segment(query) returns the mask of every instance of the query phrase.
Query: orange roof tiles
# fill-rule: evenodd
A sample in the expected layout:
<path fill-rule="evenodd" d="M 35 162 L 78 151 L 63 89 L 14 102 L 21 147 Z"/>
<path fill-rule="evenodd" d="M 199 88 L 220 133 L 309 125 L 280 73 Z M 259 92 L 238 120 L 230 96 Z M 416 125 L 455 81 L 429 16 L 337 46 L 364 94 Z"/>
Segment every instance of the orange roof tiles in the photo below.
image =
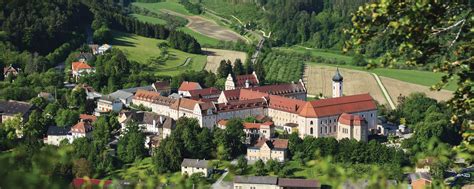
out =
<path fill-rule="evenodd" d="M 236 83 L 236 88 L 241 88 L 245 87 L 245 84 L 248 79 L 250 86 L 256 86 L 260 83 L 254 74 L 248 74 L 246 75 L 240 75 L 236 76 L 236 80 L 235 85 Z"/>
<path fill-rule="evenodd" d="M 97 117 L 93 115 L 85 114 L 80 114 L 80 119 L 84 121 L 86 121 L 95 122 L 97 119 Z"/>
<path fill-rule="evenodd" d="M 149 91 L 141 89 L 139 89 L 134 96 L 134 99 L 155 103 L 167 105 L 171 105 L 171 104 L 175 103 L 176 99 L 169 98 L 167 97 L 161 96 L 159 92 Z"/>
<path fill-rule="evenodd" d="M 182 82 L 178 90 L 181 91 L 188 91 L 193 90 L 202 89 L 202 88 L 199 83 L 195 82 L 191 82 L 185 81 L 183 82 Z"/>
<path fill-rule="evenodd" d="M 74 71 L 78 71 L 82 69 L 91 69 L 92 67 L 86 63 L 82 62 L 73 62 L 72 65 L 72 70 Z"/>
<path fill-rule="evenodd" d="M 190 90 L 189 92 L 192 98 L 193 97 L 201 97 L 213 95 L 218 95 L 222 92 L 216 88 L 212 87 L 209 88 L 202 89 Z"/>
<path fill-rule="evenodd" d="M 83 121 L 79 122 L 71 128 L 71 132 L 86 134 L 88 132 L 92 131 L 92 126 L 87 122 L 81 122 Z"/>
<path fill-rule="evenodd" d="M 312 104 L 307 104 L 300 110 L 299 115 L 306 117 L 323 117 L 328 116 L 339 115 L 343 113 L 349 113 L 365 111 L 376 110 L 377 108 L 376 104 L 373 98 L 368 94 L 358 94 L 360 95 L 344 96 L 342 97 L 325 99 L 312 101 L 305 103 L 310 103 Z M 312 107 L 315 110 L 311 110 Z"/>
<path fill-rule="evenodd" d="M 338 122 L 346 125 L 359 126 L 366 122 L 365 118 L 362 117 L 358 115 L 349 114 L 345 113 L 344 113 L 339 117 Z"/>

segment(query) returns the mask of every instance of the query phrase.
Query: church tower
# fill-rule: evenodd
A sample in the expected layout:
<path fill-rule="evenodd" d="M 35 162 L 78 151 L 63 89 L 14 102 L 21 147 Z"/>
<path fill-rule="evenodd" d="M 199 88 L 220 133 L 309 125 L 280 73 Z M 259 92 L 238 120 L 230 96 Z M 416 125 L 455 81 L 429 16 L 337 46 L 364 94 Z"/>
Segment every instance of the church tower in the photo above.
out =
<path fill-rule="evenodd" d="M 338 67 L 336 71 L 336 72 L 332 79 L 332 97 L 334 98 L 338 97 L 342 97 L 343 95 L 343 78 L 339 71 Z"/>
<path fill-rule="evenodd" d="M 231 74 L 228 74 L 228 76 L 225 83 L 225 90 L 231 90 L 235 89 L 235 85 L 234 80 Z"/>

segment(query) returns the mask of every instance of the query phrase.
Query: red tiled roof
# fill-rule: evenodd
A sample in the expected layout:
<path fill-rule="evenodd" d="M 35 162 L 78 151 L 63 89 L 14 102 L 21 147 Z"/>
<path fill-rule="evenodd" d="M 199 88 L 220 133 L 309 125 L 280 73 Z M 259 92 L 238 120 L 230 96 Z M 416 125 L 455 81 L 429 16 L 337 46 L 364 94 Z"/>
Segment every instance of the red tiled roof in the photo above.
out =
<path fill-rule="evenodd" d="M 189 110 L 193 110 L 195 106 L 198 102 L 198 101 L 190 99 L 182 98 L 180 98 L 174 102 L 174 103 L 169 107 L 173 109 L 184 108 Z"/>
<path fill-rule="evenodd" d="M 258 148 L 262 147 L 265 142 L 270 148 L 271 149 L 276 149 L 274 148 L 281 149 L 287 149 L 288 147 L 288 140 L 286 139 L 268 139 L 262 138 L 264 139 L 260 139 L 253 147 L 257 147 Z"/>
<path fill-rule="evenodd" d="M 170 105 L 172 104 L 177 100 L 170 98 L 161 96 L 160 93 L 152 91 L 142 90 L 144 89 L 140 89 L 135 93 L 134 98 L 134 99 L 139 100 L 146 101 L 154 103 L 166 105 Z"/>
<path fill-rule="evenodd" d="M 156 90 L 160 90 L 169 89 L 170 87 L 170 83 L 167 81 L 158 81 L 154 83 L 153 84 L 153 85 Z"/>
<path fill-rule="evenodd" d="M 240 75 L 236 76 L 236 83 L 235 81 L 236 88 L 241 88 L 245 87 L 245 84 L 248 79 L 250 86 L 258 86 L 259 82 L 255 75 L 251 74 L 246 74 L 248 75 Z"/>
<path fill-rule="evenodd" d="M 294 83 L 296 84 L 290 83 L 285 84 L 267 85 L 257 87 L 249 88 L 251 90 L 257 91 L 274 95 L 280 95 L 282 96 L 295 93 L 302 93 L 306 92 L 306 90 L 304 86 L 300 83 Z"/>
<path fill-rule="evenodd" d="M 178 90 L 181 91 L 187 91 L 199 89 L 203 89 L 202 88 L 199 83 L 195 82 L 191 82 L 185 81 L 183 82 L 182 82 Z"/>
<path fill-rule="evenodd" d="M 270 95 L 269 102 L 269 107 L 275 109 L 292 113 L 296 113 L 304 106 L 306 102 L 301 100 L 289 98 L 281 96 L 274 95 Z"/>
<path fill-rule="evenodd" d="M 107 188 L 108 185 L 112 184 L 112 180 L 107 180 L 91 179 L 75 178 L 72 183 L 73 187 L 76 188 L 81 188 L 86 187 L 97 186 L 101 184 L 103 184 L 102 188 Z"/>
<path fill-rule="evenodd" d="M 344 113 L 339 117 L 338 122 L 342 124 L 356 126 L 360 126 L 367 121 L 362 117 L 358 115 L 349 114 L 345 113 Z"/>
<path fill-rule="evenodd" d="M 80 114 L 80 119 L 82 120 L 86 120 L 91 122 L 95 122 L 97 119 L 97 117 L 93 115 L 84 114 Z"/>
<path fill-rule="evenodd" d="M 194 90 L 190 90 L 189 92 L 192 98 L 193 97 L 200 97 L 212 95 L 218 95 L 222 92 L 216 88 L 212 87 L 211 88 L 199 89 Z"/>
<path fill-rule="evenodd" d="M 358 94 L 360 95 L 345 96 L 341 97 L 318 100 L 307 102 L 306 103 L 303 108 L 299 111 L 299 115 L 306 117 L 323 117 L 328 116 L 339 115 L 343 113 L 351 113 L 365 111 L 376 110 L 377 108 L 376 104 L 373 98 L 368 94 Z"/>
<path fill-rule="evenodd" d="M 216 104 L 217 110 L 217 111 L 222 112 L 232 111 L 240 109 L 249 109 L 263 107 L 266 105 L 266 101 L 265 100 L 261 98 L 256 98 L 258 99 L 251 99 L 247 100 L 235 101 L 227 103 Z"/>
<path fill-rule="evenodd" d="M 82 69 L 91 69 L 92 67 L 86 63 L 82 62 L 73 62 L 72 65 L 72 70 L 74 71 L 78 71 Z"/>
<path fill-rule="evenodd" d="M 84 134 L 91 131 L 92 130 L 92 126 L 87 122 L 83 122 L 81 121 L 79 122 L 71 128 L 71 132 L 80 133 Z"/>

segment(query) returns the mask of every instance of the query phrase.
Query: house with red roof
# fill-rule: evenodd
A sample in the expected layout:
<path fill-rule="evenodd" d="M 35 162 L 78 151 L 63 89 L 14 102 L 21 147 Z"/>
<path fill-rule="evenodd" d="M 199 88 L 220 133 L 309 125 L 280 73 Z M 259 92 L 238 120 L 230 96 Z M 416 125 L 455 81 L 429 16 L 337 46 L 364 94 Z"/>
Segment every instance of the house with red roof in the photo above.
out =
<path fill-rule="evenodd" d="M 249 142 L 250 144 L 251 139 L 255 139 L 264 138 L 269 139 L 273 137 L 274 137 L 275 131 L 275 127 L 273 123 L 273 122 L 268 121 L 270 122 L 258 123 L 253 123 L 245 122 L 243 123 L 244 131 Z M 218 121 L 217 126 L 218 128 L 225 129 L 228 121 L 226 120 L 222 120 Z"/>
<path fill-rule="evenodd" d="M 178 94 L 182 96 L 190 96 L 189 91 L 194 90 L 202 89 L 202 88 L 199 83 L 195 82 L 183 81 L 178 89 Z"/>
<path fill-rule="evenodd" d="M 70 131 L 72 135 L 72 138 L 73 140 L 78 138 L 85 137 L 91 137 L 92 131 L 92 124 L 89 122 L 80 121 L 75 125 L 73 127 L 72 126 Z"/>
<path fill-rule="evenodd" d="M 4 68 L 3 70 L 4 78 L 8 78 L 10 75 L 14 77 L 16 77 L 18 74 L 20 69 L 18 67 L 18 69 L 13 67 L 12 65 L 9 66 Z"/>
<path fill-rule="evenodd" d="M 283 162 L 287 159 L 288 147 L 288 140 L 286 139 L 267 139 L 263 138 L 253 145 L 248 147 L 247 150 L 246 158 L 249 160 L 258 160 L 260 159 L 265 162 L 271 159 L 275 160 L 279 162 Z"/>
<path fill-rule="evenodd" d="M 71 69 L 73 78 L 77 81 L 78 81 L 80 77 L 86 74 L 94 73 L 95 71 L 96 70 L 85 62 L 74 62 L 72 63 L 72 67 Z"/>

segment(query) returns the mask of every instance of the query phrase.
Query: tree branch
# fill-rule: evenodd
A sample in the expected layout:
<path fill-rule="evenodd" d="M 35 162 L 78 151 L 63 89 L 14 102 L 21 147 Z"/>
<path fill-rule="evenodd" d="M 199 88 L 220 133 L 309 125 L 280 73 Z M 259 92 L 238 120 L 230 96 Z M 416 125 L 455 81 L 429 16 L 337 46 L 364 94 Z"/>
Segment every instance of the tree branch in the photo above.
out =
<path fill-rule="evenodd" d="M 437 28 L 432 28 L 433 33 L 431 34 L 437 35 L 441 33 L 451 29 L 459 25 L 460 24 L 464 25 L 465 21 L 465 19 L 463 19 L 459 21 L 452 25 L 445 28 L 441 28 L 435 29 Z"/>

